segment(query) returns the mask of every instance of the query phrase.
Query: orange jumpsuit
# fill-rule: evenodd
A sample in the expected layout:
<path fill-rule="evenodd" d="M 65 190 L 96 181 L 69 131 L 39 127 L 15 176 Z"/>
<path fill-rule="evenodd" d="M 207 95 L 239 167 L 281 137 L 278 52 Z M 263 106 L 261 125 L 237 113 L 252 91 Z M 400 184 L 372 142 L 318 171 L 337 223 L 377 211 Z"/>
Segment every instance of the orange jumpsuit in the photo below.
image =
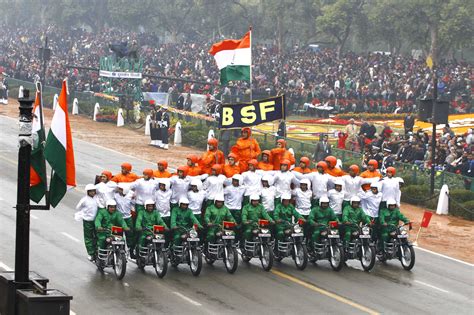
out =
<path fill-rule="evenodd" d="M 298 166 L 299 167 L 296 167 L 292 170 L 303 174 L 307 174 L 312 172 L 312 170 L 308 167 L 304 168 L 304 169 Z"/>
<path fill-rule="evenodd" d="M 252 159 L 256 159 L 261 154 L 261 150 L 259 145 L 256 139 L 251 138 L 251 132 L 250 128 L 243 128 L 243 130 L 247 130 L 248 134 L 248 138 L 239 138 L 236 143 L 232 148 L 231 151 L 236 154 L 241 165 L 241 169 L 244 171 L 248 170 L 248 162 Z"/>
<path fill-rule="evenodd" d="M 265 171 L 269 171 L 273 170 L 273 163 L 269 162 L 259 161 L 258 164 L 257 168 Z"/>
<path fill-rule="evenodd" d="M 273 162 L 274 170 L 280 170 L 280 165 L 281 161 L 286 159 L 290 161 L 290 166 L 295 164 L 295 158 L 291 152 L 286 149 L 286 142 L 284 143 L 285 147 L 279 148 L 275 148 L 271 150 Z"/>
<path fill-rule="evenodd" d="M 365 178 L 382 178 L 382 175 L 377 171 L 379 170 L 369 171 L 371 170 L 366 170 L 360 174 L 360 177 Z M 368 184 L 364 184 L 362 185 L 362 189 L 365 191 L 369 190 L 371 185 L 369 182 Z"/>
<path fill-rule="evenodd" d="M 110 180 L 118 183 L 123 182 L 128 183 L 133 182 L 141 177 L 139 176 L 134 173 L 129 173 L 126 175 L 120 173 L 116 175 Z"/>
<path fill-rule="evenodd" d="M 224 164 L 225 162 L 225 158 L 223 152 L 219 150 L 209 150 L 204 153 L 203 154 L 199 162 L 199 167 L 201 168 L 202 174 L 207 173 L 207 174 L 211 174 L 211 167 L 217 164 Z"/>
<path fill-rule="evenodd" d="M 241 172 L 240 166 L 236 164 L 232 165 L 228 164 L 225 164 L 223 168 L 223 173 L 227 178 L 231 178 L 232 176 L 236 174 L 240 174 Z"/>
<path fill-rule="evenodd" d="M 335 168 L 327 168 L 325 172 L 326 173 L 332 176 L 336 177 L 340 177 L 345 175 L 347 174 L 338 167 L 333 167 Z"/>
<path fill-rule="evenodd" d="M 165 169 L 162 173 L 160 170 L 154 170 L 154 174 L 153 172 L 154 178 L 169 178 L 173 175 L 171 173 L 166 170 Z"/>
<path fill-rule="evenodd" d="M 201 169 L 198 165 L 193 165 L 195 166 L 187 166 L 189 167 L 187 175 L 192 176 L 197 176 L 202 174 L 202 170 Z"/>

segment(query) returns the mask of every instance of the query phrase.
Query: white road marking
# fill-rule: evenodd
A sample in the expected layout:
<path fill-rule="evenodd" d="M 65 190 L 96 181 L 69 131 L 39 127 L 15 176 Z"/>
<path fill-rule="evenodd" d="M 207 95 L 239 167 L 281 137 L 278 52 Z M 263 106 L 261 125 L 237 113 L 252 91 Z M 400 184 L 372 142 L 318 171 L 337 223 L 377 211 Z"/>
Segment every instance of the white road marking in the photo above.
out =
<path fill-rule="evenodd" d="M 38 220 L 40 219 L 36 216 L 32 214 L 30 214 L 30 217 L 33 219 Z"/>
<path fill-rule="evenodd" d="M 449 293 L 449 291 L 445 290 L 430 284 L 417 280 L 415 280 L 415 282 L 431 288 L 442 292 L 445 293 Z"/>
<path fill-rule="evenodd" d="M 0 197 L 0 201 L 4 201 L 4 199 Z"/>
<path fill-rule="evenodd" d="M 474 264 L 469 263 L 452 257 L 435 252 L 424 248 L 418 247 L 416 247 L 416 248 L 425 252 L 430 253 L 434 255 L 435 255 L 460 263 L 464 264 L 468 266 L 474 267 Z"/>
<path fill-rule="evenodd" d="M 186 296 L 179 292 L 173 291 L 173 295 L 174 294 L 178 296 L 191 304 L 197 306 L 202 306 L 202 304 Z"/>
<path fill-rule="evenodd" d="M 61 232 L 61 234 L 70 239 L 78 243 L 82 242 L 81 241 L 73 236 L 65 232 Z"/>
<path fill-rule="evenodd" d="M 76 315 L 76 313 L 74 311 L 70 310 L 70 315 Z"/>
<path fill-rule="evenodd" d="M 127 287 L 131 286 L 127 283 L 124 283 L 125 288 L 126 287 Z"/>
<path fill-rule="evenodd" d="M 12 268 L 5 264 L 1 262 L 0 263 L 0 268 L 4 269 L 6 271 L 13 271 L 13 268 Z"/>

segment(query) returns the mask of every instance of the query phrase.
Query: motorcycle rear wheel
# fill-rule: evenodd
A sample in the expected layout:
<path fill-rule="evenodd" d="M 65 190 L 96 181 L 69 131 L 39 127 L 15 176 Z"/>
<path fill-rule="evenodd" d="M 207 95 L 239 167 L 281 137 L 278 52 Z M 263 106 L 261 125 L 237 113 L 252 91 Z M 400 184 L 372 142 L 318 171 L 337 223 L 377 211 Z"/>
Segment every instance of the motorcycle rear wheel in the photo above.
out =
<path fill-rule="evenodd" d="M 344 252 L 342 246 L 339 246 L 336 245 L 332 246 L 333 255 L 329 256 L 329 261 L 332 269 L 335 271 L 340 271 L 342 268 L 344 264 L 342 263 L 345 261 L 344 256 Z"/>
<path fill-rule="evenodd" d="M 154 251 L 153 261 L 153 265 L 156 273 L 159 278 L 163 278 L 166 275 L 168 267 L 168 259 L 167 254 L 162 250 L 158 250 L 160 251 Z"/>
<path fill-rule="evenodd" d="M 306 268 L 308 261 L 308 256 L 307 249 L 305 245 L 300 243 L 296 245 L 296 251 L 294 254 L 294 259 L 296 267 L 300 270 L 304 270 Z"/>
<path fill-rule="evenodd" d="M 224 264 L 226 269 L 228 273 L 232 274 L 237 270 L 238 264 L 238 254 L 236 248 L 231 246 L 227 246 L 224 250 Z"/>
<path fill-rule="evenodd" d="M 119 280 L 123 279 L 126 273 L 127 260 L 124 252 L 120 252 L 119 254 L 115 253 L 113 254 L 114 256 L 114 272 L 117 279 Z"/>
<path fill-rule="evenodd" d="M 408 271 L 412 269 L 414 267 L 415 263 L 415 252 L 412 246 L 410 246 L 406 244 L 403 245 L 403 251 L 404 255 L 400 254 L 400 260 L 403 268 Z M 399 250 L 402 252 L 402 249 Z"/>

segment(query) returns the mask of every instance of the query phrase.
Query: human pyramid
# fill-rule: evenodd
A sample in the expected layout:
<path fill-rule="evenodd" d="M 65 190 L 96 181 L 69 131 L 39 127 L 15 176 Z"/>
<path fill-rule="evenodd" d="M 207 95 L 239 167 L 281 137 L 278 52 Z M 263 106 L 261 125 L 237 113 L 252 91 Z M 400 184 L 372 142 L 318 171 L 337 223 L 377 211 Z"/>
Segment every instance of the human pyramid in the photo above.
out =
<path fill-rule="evenodd" d="M 236 236 L 242 240 L 252 239 L 252 231 L 260 220 L 267 220 L 272 227 L 272 231 L 277 242 L 285 239 L 285 231 L 290 224 L 301 221 L 309 248 L 320 241 L 322 226 L 334 221 L 345 224 L 346 228 L 341 231 L 345 242 L 349 242 L 352 232 L 361 224 L 371 224 L 374 228 L 374 238 L 386 241 L 389 234 L 400 221 L 408 223 L 408 219 L 399 212 L 402 178 L 396 177 L 396 170 L 392 167 L 387 168 L 385 178 L 378 170 L 378 161 L 370 160 L 365 171 L 361 173 L 358 165 L 351 165 L 347 173 L 337 166 L 337 159 L 333 156 L 327 156 L 324 161 L 318 161 L 315 168 L 311 169 L 311 159 L 303 156 L 295 167 L 295 157 L 286 147 L 286 140 L 277 140 L 276 148 L 262 151 L 256 139 L 252 138 L 250 128 L 243 128 L 241 134 L 225 160 L 223 152 L 218 149 L 218 140 L 214 138 L 208 139 L 208 150 L 199 157 L 194 154 L 188 155 L 186 164 L 177 168 L 175 173 L 171 173 L 165 160 L 158 160 L 156 170 L 144 169 L 141 177 L 132 172 L 132 164 L 126 163 L 121 164 L 121 172 L 115 175 L 106 170 L 101 173 L 98 184 L 87 184 L 86 193 L 77 206 L 76 220 L 83 220 L 85 245 L 90 259 L 94 261 L 98 248 L 103 249 L 112 225 L 124 228 L 131 258 L 135 258 L 137 246 L 143 246 L 154 225 L 164 225 L 169 246 L 178 246 L 181 241 L 181 230 L 195 227 L 206 242 L 214 241 L 219 228 L 226 221 L 235 222 L 237 229 Z"/>

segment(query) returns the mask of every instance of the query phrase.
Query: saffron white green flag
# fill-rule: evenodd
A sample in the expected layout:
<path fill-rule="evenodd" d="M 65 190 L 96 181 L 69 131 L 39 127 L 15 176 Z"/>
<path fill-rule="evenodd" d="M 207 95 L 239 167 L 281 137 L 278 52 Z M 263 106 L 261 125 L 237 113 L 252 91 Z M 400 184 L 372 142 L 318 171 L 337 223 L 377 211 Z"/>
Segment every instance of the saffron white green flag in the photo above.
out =
<path fill-rule="evenodd" d="M 45 194 L 47 188 L 46 175 L 46 167 L 44 155 L 45 129 L 43 125 L 44 117 L 42 117 L 42 99 L 41 90 L 37 90 L 33 111 L 33 118 L 32 127 L 33 143 L 31 155 L 30 178 L 30 199 L 37 203 L 42 199 Z"/>

